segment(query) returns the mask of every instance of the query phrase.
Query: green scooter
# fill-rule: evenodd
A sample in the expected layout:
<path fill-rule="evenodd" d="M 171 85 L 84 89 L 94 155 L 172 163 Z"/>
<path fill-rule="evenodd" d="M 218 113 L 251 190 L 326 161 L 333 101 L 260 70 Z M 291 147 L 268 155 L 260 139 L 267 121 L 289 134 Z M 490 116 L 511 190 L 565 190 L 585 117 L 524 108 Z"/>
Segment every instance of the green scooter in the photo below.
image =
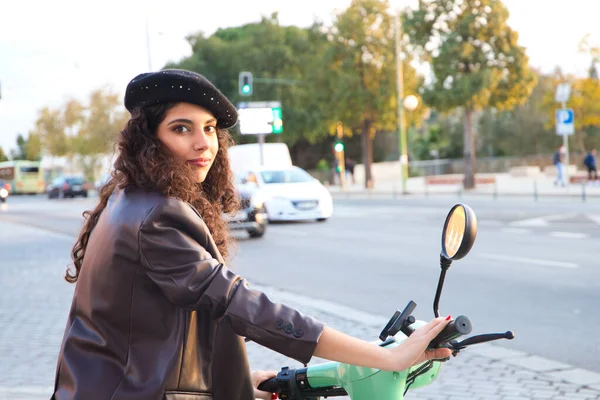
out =
<path fill-rule="evenodd" d="M 424 387 L 432 383 L 439 374 L 443 360 L 431 360 L 403 371 L 393 372 L 334 362 L 329 362 L 298 369 L 283 368 L 276 377 L 262 382 L 258 389 L 277 394 L 280 399 L 291 400 L 317 400 L 323 397 L 349 396 L 353 400 L 403 400 L 408 391 Z M 449 212 L 443 227 L 440 260 L 441 270 L 433 306 L 435 316 L 439 317 L 439 302 L 446 272 L 453 261 L 461 259 L 467 255 L 474 243 L 477 231 L 477 221 L 474 211 L 465 204 L 456 204 Z M 430 343 L 429 348 L 445 347 L 452 350 L 454 356 L 468 346 L 500 339 L 513 339 L 515 335 L 511 332 L 476 335 L 461 341 L 456 341 L 459 337 L 469 334 L 473 328 L 469 317 L 462 315 L 450 322 L 438 336 Z M 418 328 L 426 324 L 426 321 L 417 321 L 412 314 L 417 305 L 411 300 L 402 312 L 396 311 L 382 331 L 377 342 L 379 346 L 388 347 L 397 346 Z"/>

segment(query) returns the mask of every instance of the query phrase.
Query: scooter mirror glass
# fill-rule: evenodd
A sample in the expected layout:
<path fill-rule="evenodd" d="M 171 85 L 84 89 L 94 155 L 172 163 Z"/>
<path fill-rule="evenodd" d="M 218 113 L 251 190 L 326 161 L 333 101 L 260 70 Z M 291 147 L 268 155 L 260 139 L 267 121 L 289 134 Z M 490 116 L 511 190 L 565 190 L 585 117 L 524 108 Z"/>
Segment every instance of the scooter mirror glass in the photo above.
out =
<path fill-rule="evenodd" d="M 477 221 L 474 211 L 469 207 L 463 204 L 457 204 L 450 211 L 446 219 L 442 235 L 442 256 L 449 260 L 457 260 L 462 258 L 467 255 L 474 243 L 476 237 L 477 227 Z"/>

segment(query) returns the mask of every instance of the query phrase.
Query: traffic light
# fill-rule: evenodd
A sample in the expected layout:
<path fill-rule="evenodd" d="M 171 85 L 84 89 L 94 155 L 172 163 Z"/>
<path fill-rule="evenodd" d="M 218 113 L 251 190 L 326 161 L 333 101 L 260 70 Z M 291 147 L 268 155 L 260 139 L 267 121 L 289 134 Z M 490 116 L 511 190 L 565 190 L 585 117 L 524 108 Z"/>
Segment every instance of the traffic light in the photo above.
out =
<path fill-rule="evenodd" d="M 274 107 L 276 108 L 272 108 L 273 116 L 273 118 L 272 133 L 277 134 L 279 134 L 283 132 L 282 110 L 280 107 Z"/>
<path fill-rule="evenodd" d="M 340 153 L 344 151 L 344 144 L 341 140 L 337 140 L 334 145 L 334 149 L 336 153 Z"/>
<path fill-rule="evenodd" d="M 243 96 L 248 96 L 252 95 L 253 91 L 253 78 L 252 73 L 247 71 L 244 71 L 239 73 L 239 94 Z"/>

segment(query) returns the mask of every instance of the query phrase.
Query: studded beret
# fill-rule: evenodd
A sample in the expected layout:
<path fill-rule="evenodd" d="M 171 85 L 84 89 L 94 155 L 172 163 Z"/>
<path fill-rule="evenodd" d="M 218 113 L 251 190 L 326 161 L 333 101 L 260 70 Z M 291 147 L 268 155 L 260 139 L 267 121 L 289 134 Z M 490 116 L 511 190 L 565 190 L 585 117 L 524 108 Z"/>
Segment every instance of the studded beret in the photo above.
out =
<path fill-rule="evenodd" d="M 237 110 L 229 100 L 205 77 L 195 72 L 184 70 L 171 69 L 155 72 L 140 74 L 131 80 L 127 86 L 124 101 L 126 109 L 131 112 L 136 108 L 163 103 L 187 102 L 201 106 L 211 112 L 217 120 L 217 127 L 225 129 L 234 126 L 238 120 Z"/>

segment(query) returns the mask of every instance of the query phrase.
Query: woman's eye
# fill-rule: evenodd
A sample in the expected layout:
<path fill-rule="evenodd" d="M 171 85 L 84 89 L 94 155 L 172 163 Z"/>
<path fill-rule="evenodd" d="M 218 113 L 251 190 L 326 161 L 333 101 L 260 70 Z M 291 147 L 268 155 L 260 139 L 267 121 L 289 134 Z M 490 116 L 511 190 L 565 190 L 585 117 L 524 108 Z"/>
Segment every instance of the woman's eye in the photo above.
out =
<path fill-rule="evenodd" d="M 206 126 L 205 129 L 206 132 L 209 133 L 216 133 L 216 131 L 217 131 L 215 126 Z"/>
<path fill-rule="evenodd" d="M 179 125 L 179 126 L 174 127 L 173 131 L 178 133 L 182 133 L 191 132 L 191 130 L 187 127 L 183 125 Z"/>

